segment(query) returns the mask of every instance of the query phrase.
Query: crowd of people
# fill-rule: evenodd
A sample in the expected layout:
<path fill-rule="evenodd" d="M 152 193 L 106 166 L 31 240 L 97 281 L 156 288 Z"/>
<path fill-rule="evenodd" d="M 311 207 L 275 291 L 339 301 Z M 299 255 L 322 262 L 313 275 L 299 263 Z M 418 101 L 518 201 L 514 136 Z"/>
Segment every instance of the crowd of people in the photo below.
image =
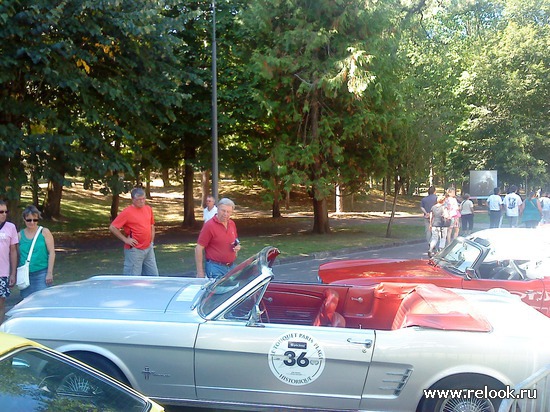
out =
<path fill-rule="evenodd" d="M 26 227 L 18 232 L 14 224 L 7 220 L 9 210 L 5 202 L 0 201 L 0 324 L 4 319 L 5 301 L 17 280 L 17 268 L 29 262 L 29 286 L 21 289 L 21 298 L 53 285 L 53 272 L 55 261 L 54 236 L 48 229 L 39 225 L 42 215 L 34 205 L 27 206 L 21 214 Z M 207 196 L 203 214 L 204 223 L 200 232 L 195 250 L 196 277 L 216 278 L 225 274 L 234 267 L 234 263 L 241 248 L 235 224 L 231 217 L 235 207 L 234 202 L 227 198 L 221 199 L 217 205 L 213 196 Z M 122 273 L 126 275 L 159 276 L 154 248 L 155 222 L 153 210 L 146 202 L 146 194 L 142 188 L 134 188 L 131 192 L 131 203 L 110 223 L 109 230 L 124 243 L 124 261 Z M 426 239 L 429 246 L 428 253 L 430 257 L 448 244 L 461 233 L 467 235 L 473 232 L 475 206 L 467 192 L 457 199 L 455 188 L 448 188 L 444 194 L 437 194 L 434 186 L 428 188 L 428 195 L 421 200 L 421 209 L 424 215 Z M 487 198 L 487 208 L 491 228 L 501 227 L 504 220 L 509 227 L 523 226 L 531 228 L 550 221 L 550 193 L 530 192 L 522 199 L 516 186 L 511 186 L 503 197 L 499 188 L 495 188 L 492 195 Z"/>
<path fill-rule="evenodd" d="M 422 198 L 420 206 L 424 216 L 426 240 L 429 246 L 428 253 L 429 257 L 448 244 L 461 233 L 465 236 L 473 232 L 475 206 L 468 193 L 465 193 L 457 200 L 455 188 L 448 188 L 444 194 L 437 195 L 435 187 L 431 186 L 428 190 L 428 195 Z M 523 200 L 518 193 L 518 187 L 512 184 L 504 197 L 499 188 L 494 188 L 493 193 L 486 200 L 490 228 L 498 228 L 504 226 L 533 228 L 543 224 L 550 224 L 550 196 L 549 192 L 535 191 L 530 191 Z"/>

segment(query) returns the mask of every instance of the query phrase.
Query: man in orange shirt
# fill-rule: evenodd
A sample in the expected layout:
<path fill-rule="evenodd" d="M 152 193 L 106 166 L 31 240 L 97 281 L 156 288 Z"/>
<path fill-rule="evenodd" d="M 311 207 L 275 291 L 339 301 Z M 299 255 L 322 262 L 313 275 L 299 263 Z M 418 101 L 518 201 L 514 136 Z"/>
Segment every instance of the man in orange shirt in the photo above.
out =
<path fill-rule="evenodd" d="M 121 212 L 110 225 L 109 230 L 124 243 L 124 263 L 123 274 L 131 275 L 158 276 L 158 270 L 154 251 L 155 225 L 152 208 L 145 204 L 145 191 L 141 188 L 134 188 L 131 192 L 132 204 Z"/>

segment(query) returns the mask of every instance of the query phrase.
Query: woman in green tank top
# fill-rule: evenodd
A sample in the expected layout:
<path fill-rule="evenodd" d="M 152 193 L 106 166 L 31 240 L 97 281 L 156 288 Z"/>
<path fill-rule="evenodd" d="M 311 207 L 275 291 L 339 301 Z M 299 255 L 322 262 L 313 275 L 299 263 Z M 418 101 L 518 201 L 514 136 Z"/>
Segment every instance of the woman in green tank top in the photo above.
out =
<path fill-rule="evenodd" d="M 22 298 L 26 298 L 31 294 L 37 291 L 45 289 L 53 284 L 53 271 L 55 260 L 54 238 L 50 230 L 46 228 L 42 228 L 37 238 L 30 261 L 30 286 L 20 291 Z M 40 211 L 34 206 L 30 204 L 22 213 L 26 228 L 19 232 L 19 243 L 20 255 L 19 266 L 25 264 L 35 235 L 39 228 L 38 223 L 41 217 Z"/>

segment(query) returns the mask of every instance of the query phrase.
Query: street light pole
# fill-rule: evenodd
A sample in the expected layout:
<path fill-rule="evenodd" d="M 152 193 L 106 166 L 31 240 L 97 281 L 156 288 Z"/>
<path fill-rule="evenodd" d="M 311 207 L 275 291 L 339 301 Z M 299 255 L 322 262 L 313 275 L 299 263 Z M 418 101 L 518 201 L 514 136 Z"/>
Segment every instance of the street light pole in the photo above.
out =
<path fill-rule="evenodd" d="M 218 130 L 217 107 L 217 61 L 216 38 L 216 10 L 215 0 L 212 0 L 212 16 L 213 20 L 212 43 L 212 122 L 212 128 L 211 132 L 212 140 L 212 194 L 217 202 L 218 198 Z"/>

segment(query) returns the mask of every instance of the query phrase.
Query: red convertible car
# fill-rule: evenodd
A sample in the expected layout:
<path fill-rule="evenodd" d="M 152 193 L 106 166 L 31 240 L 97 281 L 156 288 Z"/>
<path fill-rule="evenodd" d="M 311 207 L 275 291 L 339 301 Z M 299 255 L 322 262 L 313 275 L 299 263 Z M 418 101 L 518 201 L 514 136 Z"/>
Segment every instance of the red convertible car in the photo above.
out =
<path fill-rule="evenodd" d="M 385 282 L 413 283 L 417 284 L 430 283 L 443 287 L 479 290 L 503 289 L 521 297 L 523 301 L 537 309 L 547 316 L 550 316 L 550 227 L 534 229 L 512 228 L 489 229 L 480 231 L 465 237 L 459 237 L 439 253 L 429 260 L 372 259 L 335 261 L 321 265 L 318 272 L 319 280 L 324 283 L 334 283 L 352 285 L 369 285 Z"/>

